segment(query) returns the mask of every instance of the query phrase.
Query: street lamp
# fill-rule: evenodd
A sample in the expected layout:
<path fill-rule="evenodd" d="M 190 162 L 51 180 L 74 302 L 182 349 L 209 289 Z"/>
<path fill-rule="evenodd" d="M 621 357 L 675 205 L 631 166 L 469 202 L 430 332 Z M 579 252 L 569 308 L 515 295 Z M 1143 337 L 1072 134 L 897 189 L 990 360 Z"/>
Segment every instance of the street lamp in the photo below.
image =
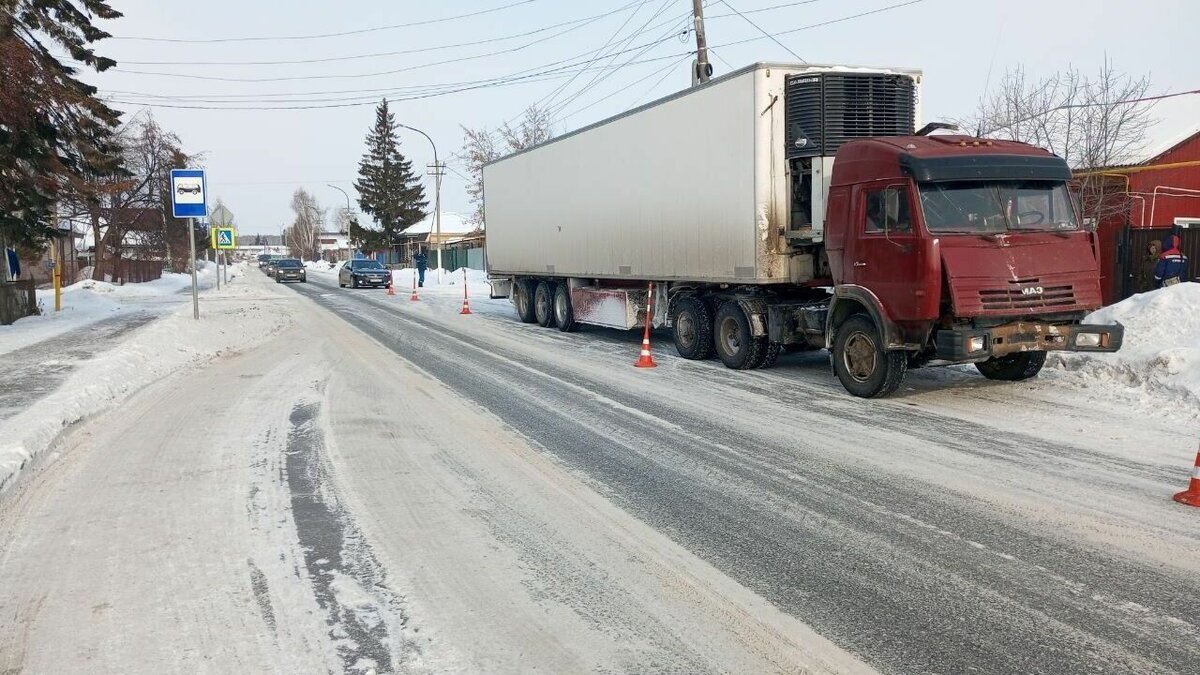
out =
<path fill-rule="evenodd" d="M 402 124 L 396 126 L 421 134 L 430 142 L 433 149 L 434 159 L 435 193 L 435 213 L 436 261 L 438 273 L 438 280 L 440 285 L 442 278 L 442 254 L 440 197 L 441 183 L 441 165 L 439 161 L 436 145 L 431 137 L 425 132 L 416 128 Z"/>
<path fill-rule="evenodd" d="M 348 193 L 344 189 L 328 183 L 327 186 L 340 192 L 342 192 L 346 199 L 346 203 L 345 220 L 348 229 L 351 211 L 351 205 Z"/>
<path fill-rule="evenodd" d="M 345 196 L 347 207 L 346 205 L 344 224 L 345 229 L 344 233 L 348 235 L 351 221 L 351 205 L 349 195 L 344 189 L 332 184 L 327 184 L 327 187 L 329 187 L 339 191 Z M 353 250 L 350 254 L 351 259 L 353 256 Z M 339 258 L 341 256 L 334 254 Z"/>

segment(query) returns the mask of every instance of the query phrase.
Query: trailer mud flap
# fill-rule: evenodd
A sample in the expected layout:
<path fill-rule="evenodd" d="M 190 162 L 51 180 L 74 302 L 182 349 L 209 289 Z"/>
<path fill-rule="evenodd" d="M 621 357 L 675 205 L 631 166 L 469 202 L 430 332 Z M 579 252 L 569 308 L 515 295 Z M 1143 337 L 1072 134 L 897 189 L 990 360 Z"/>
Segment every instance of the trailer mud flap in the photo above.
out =
<path fill-rule="evenodd" d="M 491 278 L 487 280 L 490 287 L 489 297 L 492 299 L 501 299 L 510 298 L 513 284 L 513 280 L 508 277 L 502 278 Z"/>

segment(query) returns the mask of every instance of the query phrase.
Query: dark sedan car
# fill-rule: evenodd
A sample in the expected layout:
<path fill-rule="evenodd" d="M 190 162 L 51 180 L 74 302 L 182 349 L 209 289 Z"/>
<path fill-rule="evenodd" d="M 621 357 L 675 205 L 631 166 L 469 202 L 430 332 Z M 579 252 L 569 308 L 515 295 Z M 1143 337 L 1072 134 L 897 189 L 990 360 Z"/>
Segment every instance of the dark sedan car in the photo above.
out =
<path fill-rule="evenodd" d="M 292 281 L 306 282 L 306 271 L 302 261 L 295 259 L 280 259 L 275 265 L 275 272 L 274 276 L 277 283 Z"/>
<path fill-rule="evenodd" d="M 377 260 L 358 259 L 345 262 L 338 273 L 339 286 L 344 287 L 348 285 L 353 288 L 364 286 L 380 287 L 389 285 L 391 278 L 391 271 L 384 268 Z"/>

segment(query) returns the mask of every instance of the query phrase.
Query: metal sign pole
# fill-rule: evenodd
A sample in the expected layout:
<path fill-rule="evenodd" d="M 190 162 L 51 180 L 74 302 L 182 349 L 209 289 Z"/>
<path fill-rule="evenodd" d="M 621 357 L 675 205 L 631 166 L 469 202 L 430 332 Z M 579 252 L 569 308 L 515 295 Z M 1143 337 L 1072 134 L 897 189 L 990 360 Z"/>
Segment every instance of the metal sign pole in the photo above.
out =
<path fill-rule="evenodd" d="M 197 273 L 196 266 L 197 262 L 196 257 L 195 234 L 195 218 L 189 218 L 189 236 L 192 292 L 194 319 L 199 320 L 198 299 L 198 292 Z"/>

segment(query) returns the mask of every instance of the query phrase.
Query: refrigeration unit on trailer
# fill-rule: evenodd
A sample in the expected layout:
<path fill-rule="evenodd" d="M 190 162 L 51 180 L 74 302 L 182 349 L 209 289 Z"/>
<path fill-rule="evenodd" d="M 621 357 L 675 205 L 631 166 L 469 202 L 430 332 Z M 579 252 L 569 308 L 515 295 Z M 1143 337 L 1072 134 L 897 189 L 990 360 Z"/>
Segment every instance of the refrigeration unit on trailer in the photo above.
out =
<path fill-rule="evenodd" d="M 488 164 L 483 171 L 489 272 L 496 297 L 511 297 L 522 320 L 569 331 L 581 323 L 628 329 L 644 322 L 648 283 L 658 284 L 651 322 L 671 327 L 677 350 L 684 358 L 703 359 L 715 353 L 728 367 L 744 369 L 771 365 L 782 349 L 830 349 L 836 374 L 850 393 L 873 397 L 894 391 L 909 366 L 973 362 L 986 377 L 1014 380 L 1036 375 L 1049 349 L 1117 350 L 1122 339 L 1120 326 L 1082 326 L 1082 316 L 1100 304 L 1095 235 L 1081 227 L 1066 187 L 1071 174 L 1061 159 L 1025 144 L 926 133 L 936 125 L 919 130 L 921 73 L 912 69 L 773 64 L 758 64 Z"/>

